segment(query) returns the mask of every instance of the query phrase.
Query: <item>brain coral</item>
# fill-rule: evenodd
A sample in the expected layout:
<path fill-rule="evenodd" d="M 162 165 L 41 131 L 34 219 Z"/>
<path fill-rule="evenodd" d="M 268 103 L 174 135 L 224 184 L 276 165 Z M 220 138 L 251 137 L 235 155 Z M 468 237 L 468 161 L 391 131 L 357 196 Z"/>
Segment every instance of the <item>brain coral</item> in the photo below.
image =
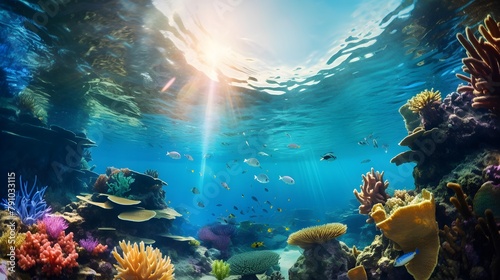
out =
<path fill-rule="evenodd" d="M 309 248 L 317 244 L 321 244 L 338 237 L 344 234 L 347 230 L 347 226 L 343 224 L 339 223 L 330 223 L 323 225 L 308 227 L 291 234 L 287 240 L 288 244 L 292 245 L 296 245 L 304 249 Z"/>
<path fill-rule="evenodd" d="M 280 256 L 276 253 L 271 251 L 251 251 L 235 255 L 228 259 L 227 264 L 228 262 L 230 266 L 231 274 L 240 275 L 250 275 L 264 272 L 271 267 L 278 264 Z"/>
<path fill-rule="evenodd" d="M 162 252 L 158 249 L 154 249 L 150 246 L 145 247 L 145 243 L 141 241 L 139 246 L 135 242 L 132 246 L 130 242 L 120 241 L 119 243 L 120 247 L 123 251 L 123 257 L 117 252 L 116 246 L 112 253 L 119 265 L 114 265 L 118 272 L 114 279 L 156 280 L 174 280 L 174 267 L 168 256 L 162 257 Z"/>

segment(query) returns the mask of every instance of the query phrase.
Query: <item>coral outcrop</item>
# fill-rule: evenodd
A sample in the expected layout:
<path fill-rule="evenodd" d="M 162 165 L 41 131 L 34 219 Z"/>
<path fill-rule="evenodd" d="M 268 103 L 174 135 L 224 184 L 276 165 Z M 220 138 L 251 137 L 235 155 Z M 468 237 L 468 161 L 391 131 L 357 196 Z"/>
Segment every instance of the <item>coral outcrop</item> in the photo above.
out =
<path fill-rule="evenodd" d="M 408 205 L 399 207 L 388 216 L 382 204 L 377 204 L 373 207 L 371 215 L 377 226 L 382 230 L 384 235 L 395 243 L 396 247 L 406 253 L 415 251 L 418 248 L 420 252 L 406 266 L 409 273 L 416 279 L 428 279 L 431 275 L 436 265 L 439 251 L 439 233 L 435 215 L 435 203 L 433 194 L 423 189 L 420 197 L 416 197 L 414 201 Z"/>

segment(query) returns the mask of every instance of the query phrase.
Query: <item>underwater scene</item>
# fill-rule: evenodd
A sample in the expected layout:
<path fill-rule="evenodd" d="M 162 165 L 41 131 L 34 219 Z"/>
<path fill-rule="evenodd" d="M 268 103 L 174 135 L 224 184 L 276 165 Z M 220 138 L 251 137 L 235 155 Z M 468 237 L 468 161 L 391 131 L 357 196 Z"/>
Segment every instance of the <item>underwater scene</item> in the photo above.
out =
<path fill-rule="evenodd" d="M 354 0 L 348 1 L 238 0 L 0 0 L 0 279 L 179 279 L 341 280 L 376 279 L 500 279 L 500 6 L 496 0 Z"/>

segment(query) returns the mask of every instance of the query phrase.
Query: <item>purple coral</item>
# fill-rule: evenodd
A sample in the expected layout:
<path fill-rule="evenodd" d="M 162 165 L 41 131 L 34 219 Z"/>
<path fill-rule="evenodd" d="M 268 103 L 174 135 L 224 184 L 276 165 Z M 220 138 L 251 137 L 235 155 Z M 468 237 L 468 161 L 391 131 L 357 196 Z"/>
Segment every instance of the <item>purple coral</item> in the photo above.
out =
<path fill-rule="evenodd" d="M 198 237 L 203 241 L 211 243 L 213 247 L 223 252 L 227 251 L 229 247 L 231 240 L 231 236 L 235 233 L 236 229 L 233 225 L 226 225 L 216 224 L 218 225 L 206 226 L 200 229 L 198 233 Z"/>
<path fill-rule="evenodd" d="M 90 235 L 88 235 L 86 239 L 81 239 L 79 242 L 80 246 L 86 250 L 88 252 L 92 253 L 99 243 L 97 239 L 96 239 Z"/>
<path fill-rule="evenodd" d="M 60 216 L 48 215 L 46 215 L 42 220 L 46 227 L 46 230 L 49 236 L 53 239 L 57 239 L 62 231 L 63 231 L 68 228 L 68 224 L 64 218 Z"/>
<path fill-rule="evenodd" d="M 500 184 L 500 165 L 488 165 L 483 171 L 483 175 L 485 179 L 485 181 L 492 181 L 492 184 L 496 186 L 499 186 Z"/>

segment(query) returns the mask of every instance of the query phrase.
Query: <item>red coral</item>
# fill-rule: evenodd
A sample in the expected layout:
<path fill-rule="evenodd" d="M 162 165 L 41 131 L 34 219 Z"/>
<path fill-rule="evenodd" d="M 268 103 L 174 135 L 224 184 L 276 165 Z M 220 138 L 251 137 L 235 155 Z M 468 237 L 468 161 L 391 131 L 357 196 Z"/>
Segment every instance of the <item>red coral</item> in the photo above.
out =
<path fill-rule="evenodd" d="M 109 178 L 108 177 L 106 174 L 101 174 L 96 180 L 93 187 L 94 189 L 94 191 L 101 193 L 106 193 L 108 189 L 108 187 L 107 182 Z"/>
<path fill-rule="evenodd" d="M 108 247 L 107 245 L 99 244 L 93 249 L 92 254 L 92 255 L 97 256 L 97 255 L 102 253 L 105 252 Z"/>
<path fill-rule="evenodd" d="M 26 234 L 25 242 L 23 244 L 20 248 L 16 250 L 16 254 L 18 257 L 18 264 L 21 269 L 27 270 L 35 266 L 41 267 L 42 274 L 49 276 L 55 276 L 60 275 L 64 272 L 70 272 L 72 268 L 79 266 L 76 260 L 79 256 L 76 252 L 76 244 L 73 240 L 73 232 L 67 235 L 63 232 L 61 232 L 57 240 L 53 242 L 49 241 L 45 228 L 41 227 L 38 232 L 34 234 L 29 231 Z"/>

